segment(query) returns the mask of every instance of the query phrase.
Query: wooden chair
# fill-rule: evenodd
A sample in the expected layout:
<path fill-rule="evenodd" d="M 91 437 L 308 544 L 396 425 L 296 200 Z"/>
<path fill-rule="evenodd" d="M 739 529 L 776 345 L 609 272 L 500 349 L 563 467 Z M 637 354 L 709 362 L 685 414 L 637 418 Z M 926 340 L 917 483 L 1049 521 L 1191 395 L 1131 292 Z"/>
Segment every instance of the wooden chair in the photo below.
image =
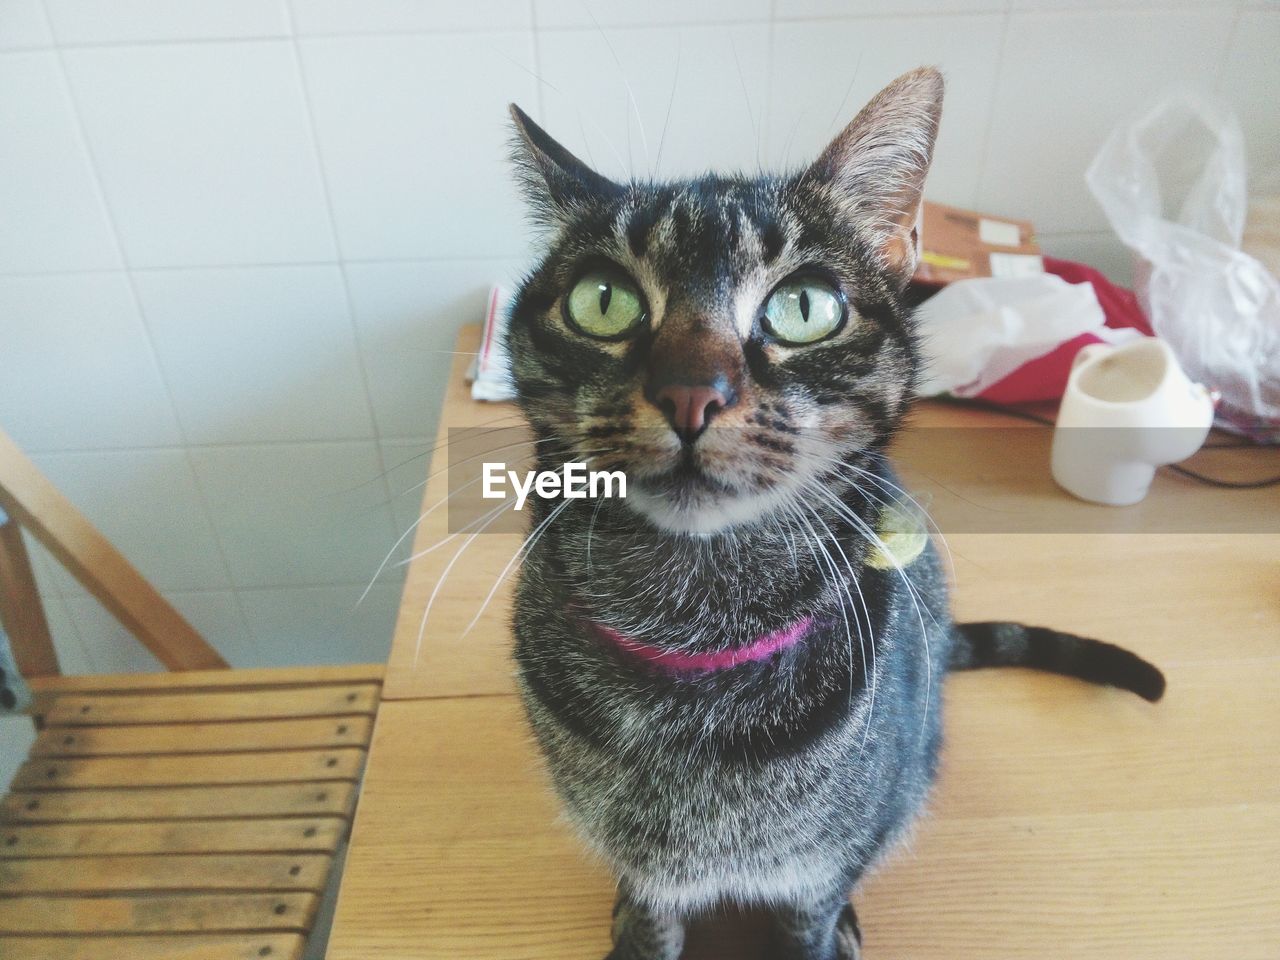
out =
<path fill-rule="evenodd" d="M 33 748 L 0 805 L 0 958 L 22 960 L 299 960 L 351 821 L 381 687 L 382 665 L 234 671 L 0 432 L 0 625 L 12 642 L 15 662 L 32 689 L 28 707 L 38 732 Z M 19 525 L 29 531 L 172 672 L 107 676 L 61 676 Z M 0 699 L 16 700 L 20 678 L 0 677 Z"/>

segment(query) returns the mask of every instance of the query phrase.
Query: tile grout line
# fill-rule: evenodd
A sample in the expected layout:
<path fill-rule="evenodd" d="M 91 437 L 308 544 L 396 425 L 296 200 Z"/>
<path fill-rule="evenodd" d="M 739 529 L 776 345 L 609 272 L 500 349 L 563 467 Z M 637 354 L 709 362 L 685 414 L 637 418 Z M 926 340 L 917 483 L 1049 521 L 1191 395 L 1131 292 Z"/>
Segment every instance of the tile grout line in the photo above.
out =
<path fill-rule="evenodd" d="M 453 263 L 478 262 L 483 263 L 508 261 L 514 259 L 512 255 L 478 255 L 472 256 L 376 257 L 316 260 L 304 259 L 281 261 L 227 263 L 194 263 L 157 266 L 130 266 L 131 271 L 139 274 L 172 272 L 250 270 L 353 265 L 357 266 L 395 264 Z M 110 268 L 80 268 L 28 271 L 0 270 L 0 278 L 37 278 L 115 273 L 123 267 Z"/>
<path fill-rule="evenodd" d="M 47 7 L 47 0 L 40 0 L 41 13 L 54 43 L 52 50 L 58 65 L 58 74 L 70 106 L 80 144 L 85 151 L 98 193 L 97 198 L 101 211 L 107 220 L 117 257 L 123 269 L 125 263 L 122 243 L 105 194 L 79 110 L 66 70 L 61 48 L 57 47 L 52 18 Z M 60 601 L 67 618 L 78 638 L 82 655 L 91 670 L 99 671 L 98 661 L 74 617 L 60 578 L 52 577 L 52 586 Z M 172 413 L 172 399 L 166 390 Z"/>
<path fill-rule="evenodd" d="M 37 589 L 43 603 L 47 608 L 51 601 L 56 603 L 60 608 L 64 619 L 73 634 L 71 638 L 79 651 L 83 662 L 89 665 L 91 669 L 96 669 L 94 660 L 69 603 L 59 584 L 58 570 L 69 577 L 70 575 L 35 537 L 25 532 L 31 543 L 39 547 L 38 552 L 29 548 Z M 40 570 L 43 570 L 52 594 L 52 598 L 44 598 L 40 585 Z M 57 653 L 57 636 L 54 632 L 55 653 Z"/>
<path fill-rule="evenodd" d="M 71 111 L 79 144 L 84 151 L 96 190 L 100 210 L 107 222 L 119 266 L 113 269 L 93 272 L 113 275 L 122 273 L 128 276 L 127 262 L 113 211 L 107 198 L 105 188 L 84 125 L 80 109 L 67 73 L 62 50 L 58 44 L 52 18 L 48 10 L 47 0 L 40 0 L 40 8 L 53 43 L 50 49 L 57 61 L 59 77 Z M 177 421 L 172 396 L 166 385 L 165 393 L 175 425 Z M 54 588 L 65 602 L 66 596 L 59 581 L 55 577 Z M 97 662 L 87 648 L 85 654 L 92 668 L 97 669 Z M 130 291 L 137 311 L 136 296 Z M 37 451 L 27 451 L 33 455 Z M 152 362 L 156 363 L 153 353 Z"/>
<path fill-rule="evenodd" d="M 193 450 L 220 449 L 260 449 L 282 447 L 301 447 L 325 445 L 364 445 L 381 442 L 402 442 L 411 441 L 428 436 L 424 434 L 397 434 L 382 438 L 368 436 L 341 438 L 316 438 L 246 441 L 192 442 L 186 444 L 184 448 Z M 46 448 L 33 447 L 26 450 L 31 456 L 47 457 L 70 456 L 85 454 L 94 455 L 183 450 L 185 445 L 179 443 L 169 444 L 130 444 L 118 446 L 98 447 Z"/>
<path fill-rule="evenodd" d="M 239 592 L 250 594 L 259 593 L 327 589 L 339 589 L 350 588 L 353 592 L 353 597 L 358 597 L 360 592 L 368 585 L 366 581 L 336 580 L 299 583 L 278 583 L 249 586 L 235 586 L 220 588 L 192 588 L 174 589 L 162 591 L 166 596 L 199 595 Z M 397 586 L 394 584 L 375 584 L 375 588 L 379 586 Z"/>
<path fill-rule="evenodd" d="M 857 21 L 951 19 L 1014 12 L 1040 16 L 1075 16 L 1079 14 L 1187 11 L 1203 9 L 1192 0 L 1163 0 L 1154 4 L 1133 0 L 1090 8 L 1059 9 L 1030 7 L 1014 8 L 1009 1 L 961 10 L 941 8 L 928 10 L 779 16 L 776 12 L 760 17 L 734 18 L 716 18 L 683 21 L 611 22 L 600 25 L 615 30 L 647 30 L 749 26 L 762 26 L 771 23 L 841 23 Z M 488 26 L 442 28 L 419 28 L 372 30 L 319 31 L 304 33 L 233 34 L 209 37 L 190 36 L 112 40 L 93 40 L 26 44 L 0 49 L 0 56 L 59 48 L 70 50 L 240 43 L 281 43 L 291 39 L 334 40 L 412 36 L 450 36 L 520 32 L 519 28 L 496 29 Z M 536 26 L 539 33 L 592 32 L 594 27 L 580 24 Z M 1269 10 L 1273 4 L 1242 2 L 1237 10 Z"/>
<path fill-rule="evenodd" d="M 385 523 L 388 533 L 388 542 L 395 542 L 396 526 L 392 509 L 393 497 L 382 445 L 382 437 L 371 392 L 366 351 L 362 342 L 334 208 L 331 185 L 320 144 L 311 93 L 303 63 L 294 10 L 294 0 L 285 0 L 285 9 L 290 31 L 292 55 L 312 147 L 315 165 L 321 183 L 327 215 L 340 273 L 349 327 L 353 340 L 369 422 L 373 433 L 375 454 L 381 474 L 380 481 L 386 499 Z"/>
<path fill-rule="evenodd" d="M 40 12 L 54 45 L 35 49 L 53 51 L 58 67 L 58 74 L 71 107 L 77 135 L 84 150 L 98 188 L 98 202 L 102 213 L 106 218 L 120 263 L 124 262 L 122 248 L 113 218 L 107 203 L 88 144 L 60 51 L 56 46 L 56 37 L 51 16 L 47 8 L 47 0 L 40 0 Z M 63 618 L 73 634 L 72 639 L 79 651 L 83 662 L 94 672 L 98 671 L 98 663 L 72 611 L 70 603 L 62 587 L 62 578 L 57 575 L 57 571 L 49 571 L 45 556 L 51 554 L 40 544 L 40 553 L 33 553 L 33 567 L 46 569 L 46 577 L 54 600 L 62 610 Z M 38 574 L 33 569 L 38 593 L 40 589 Z M 71 576 L 59 562 L 58 567 Z M 47 605 L 50 600 L 42 598 L 42 602 Z M 102 271 L 114 273 L 120 270 Z M 57 638 L 55 634 L 55 655 Z"/>
<path fill-rule="evenodd" d="M 173 422 L 181 442 L 180 448 L 189 473 L 205 525 L 218 552 L 218 558 L 228 585 L 233 583 L 227 552 L 211 513 L 207 496 L 192 457 L 187 430 L 178 411 L 172 387 L 160 361 L 158 353 L 119 229 L 117 216 L 102 178 L 98 160 L 86 130 L 80 105 L 66 69 L 63 49 L 59 46 L 56 51 L 60 74 L 72 111 L 81 144 L 87 155 L 95 184 L 109 223 L 131 299 L 146 340 L 151 361 L 165 392 Z M 52 34 L 53 28 L 46 0 L 41 1 Z M 95 670 L 101 669 L 93 652 L 88 650 L 89 660 Z M 242 619 L 244 610 L 239 608 Z"/>
<path fill-rule="evenodd" d="M 368 581 L 337 580 L 331 581 L 284 582 L 261 584 L 249 586 L 235 584 L 222 587 L 186 587 L 156 590 L 167 599 L 185 596 L 204 596 L 216 594 L 247 594 L 289 592 L 312 590 L 350 589 L 353 602 L 368 585 Z M 373 585 L 373 589 L 380 587 L 390 587 L 399 590 L 403 583 L 388 579 L 388 574 L 402 568 L 389 566 Z M 97 600 L 87 590 L 64 597 L 58 597 L 69 611 L 69 603 L 84 600 Z M 404 574 L 400 574 L 401 582 Z"/>
<path fill-rule="evenodd" d="M 170 46 L 188 44 L 277 43 L 298 39 L 309 40 L 335 40 L 413 36 L 451 36 L 521 32 L 521 28 L 510 27 L 472 26 L 468 27 L 433 28 L 320 30 L 303 33 L 292 31 L 285 33 L 230 34 L 223 36 L 190 36 L 105 40 L 88 40 L 61 42 L 55 39 L 53 44 L 25 44 L 0 50 L 0 54 L 46 50 L 52 46 L 73 49 Z M 600 26 L 615 30 L 653 30 L 747 26 L 762 26 L 771 23 L 837 23 L 857 21 L 951 19 L 1011 12 L 1011 0 L 967 9 L 949 9 L 943 6 L 929 10 L 868 12 L 845 14 L 778 15 L 775 2 L 771 12 L 763 16 L 632 22 L 601 22 Z M 1101 12 L 1163 12 L 1201 9 L 1193 0 L 1161 0 L 1155 4 L 1132 0 L 1090 8 L 1061 9 L 1026 7 L 1017 11 L 1034 15 L 1071 16 Z M 588 24 L 537 25 L 535 19 L 533 28 L 540 33 L 594 32 L 596 28 Z M 1268 4 L 1243 5 L 1249 9 L 1268 10 Z"/>
<path fill-rule="evenodd" d="M 982 135 L 982 142 L 978 164 L 978 176 L 973 189 L 970 207 L 976 209 L 980 206 L 988 173 L 988 167 L 1002 79 L 1005 71 L 1008 40 L 1014 15 L 1013 0 L 1007 0 L 1002 17 L 1000 36 L 992 85 L 987 98 L 988 108 L 988 116 Z"/>

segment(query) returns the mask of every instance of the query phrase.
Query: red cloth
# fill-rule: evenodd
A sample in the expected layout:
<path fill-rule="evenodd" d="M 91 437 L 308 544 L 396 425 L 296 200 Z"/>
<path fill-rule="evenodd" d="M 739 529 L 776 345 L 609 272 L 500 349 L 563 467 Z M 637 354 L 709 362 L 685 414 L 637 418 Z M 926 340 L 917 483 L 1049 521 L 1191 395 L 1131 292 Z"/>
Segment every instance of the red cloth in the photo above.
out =
<path fill-rule="evenodd" d="M 1073 360 L 1077 352 L 1086 345 L 1103 341 L 1093 334 L 1081 334 L 1022 366 L 979 394 L 984 400 L 1007 405 L 1057 399 L 1063 395 Z M 1086 265 L 1045 256 L 1045 271 L 1058 276 L 1071 283 L 1091 282 L 1098 301 L 1104 312 L 1106 326 L 1114 329 L 1133 328 L 1148 336 L 1154 333 L 1133 292 L 1112 283 L 1100 272 Z"/>

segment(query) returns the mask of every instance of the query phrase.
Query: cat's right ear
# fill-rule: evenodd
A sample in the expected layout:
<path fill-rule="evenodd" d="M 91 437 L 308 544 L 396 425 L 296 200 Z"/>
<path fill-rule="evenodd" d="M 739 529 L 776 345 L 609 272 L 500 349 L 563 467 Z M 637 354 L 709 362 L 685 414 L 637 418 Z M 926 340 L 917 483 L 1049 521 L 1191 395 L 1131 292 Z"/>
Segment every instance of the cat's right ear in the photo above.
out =
<path fill-rule="evenodd" d="M 512 158 L 522 190 L 536 220 L 548 226 L 567 220 L 574 211 L 594 201 L 619 196 L 623 191 L 622 187 L 594 171 L 555 140 L 513 103 L 509 108 L 515 135 L 512 139 Z"/>
<path fill-rule="evenodd" d="M 944 89 L 943 78 L 936 68 L 924 67 L 900 76 L 876 95 L 829 145 L 805 174 L 814 182 L 828 186 L 852 220 L 865 228 L 885 266 L 905 285 L 915 269 L 917 254 L 916 222 L 920 212 L 924 186 L 940 124 Z"/>

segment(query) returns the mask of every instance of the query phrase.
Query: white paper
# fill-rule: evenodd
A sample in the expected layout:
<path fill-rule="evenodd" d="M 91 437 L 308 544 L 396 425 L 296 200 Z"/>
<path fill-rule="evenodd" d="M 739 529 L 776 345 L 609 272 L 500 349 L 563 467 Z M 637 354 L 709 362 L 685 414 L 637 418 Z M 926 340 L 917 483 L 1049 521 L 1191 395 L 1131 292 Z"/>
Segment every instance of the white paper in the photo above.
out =
<path fill-rule="evenodd" d="M 991 275 L 995 277 L 1021 277 L 1038 275 L 1044 273 L 1043 258 L 1039 255 L 993 253 L 989 255 Z"/>
<path fill-rule="evenodd" d="M 496 286 L 491 289 L 488 301 L 480 348 L 474 363 L 471 391 L 472 399 L 496 402 L 508 401 L 514 398 L 515 393 L 510 366 L 510 359 L 505 348 L 505 337 L 510 306 L 510 294 L 500 287 Z"/>
<path fill-rule="evenodd" d="M 1018 224 L 984 218 L 979 218 L 979 238 L 985 244 L 995 246 L 1017 247 L 1021 245 L 1020 230 Z"/>
<path fill-rule="evenodd" d="M 1046 354 L 1064 342 L 1086 332 L 1108 340 L 1110 332 L 1091 284 L 1071 284 L 1051 273 L 1031 277 L 977 278 L 953 282 L 921 305 L 915 317 L 923 338 L 926 377 L 917 390 L 922 397 L 947 392 L 963 396 L 975 396 L 1029 361 Z"/>

